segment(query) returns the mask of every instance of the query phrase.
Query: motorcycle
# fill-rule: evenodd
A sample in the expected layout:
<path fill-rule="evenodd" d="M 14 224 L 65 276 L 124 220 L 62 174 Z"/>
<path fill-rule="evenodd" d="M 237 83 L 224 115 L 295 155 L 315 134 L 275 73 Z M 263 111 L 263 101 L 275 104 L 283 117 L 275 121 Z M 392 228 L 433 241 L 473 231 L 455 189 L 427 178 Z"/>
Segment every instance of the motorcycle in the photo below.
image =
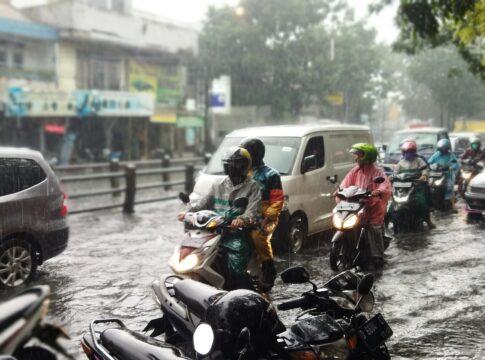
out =
<path fill-rule="evenodd" d="M 255 350 L 251 343 L 251 338 L 260 339 L 264 334 L 256 333 L 252 334 L 248 328 L 235 329 L 238 341 L 234 344 L 234 355 L 224 354 L 220 348 L 222 337 L 227 336 L 227 332 L 212 328 L 209 323 L 201 322 L 196 329 L 193 336 L 193 347 L 201 359 L 236 359 L 240 360 L 251 359 L 309 359 L 313 360 L 333 358 L 358 359 L 391 359 L 385 343 L 393 334 L 391 329 L 381 314 L 376 315 L 369 319 L 360 309 L 371 299 L 367 296 L 370 292 L 373 284 L 373 275 L 367 275 L 359 281 L 356 291 L 356 302 L 352 309 L 349 309 L 347 314 L 340 318 L 334 318 L 327 313 L 328 307 L 332 308 L 334 304 L 329 290 L 324 288 L 319 289 L 309 280 L 309 276 L 305 269 L 301 267 L 289 268 L 280 275 L 284 283 L 311 283 L 313 290 L 305 293 L 302 297 L 284 302 L 278 305 L 278 310 L 282 311 L 300 308 L 302 312 L 297 316 L 295 321 L 289 328 L 284 329 L 272 338 L 262 339 L 267 346 L 262 350 Z"/>
<path fill-rule="evenodd" d="M 461 167 L 458 180 L 458 191 L 460 195 L 464 199 L 465 197 L 465 193 L 468 185 L 473 178 L 483 170 L 483 164 L 480 163 L 473 159 L 466 159 L 461 161 Z"/>
<path fill-rule="evenodd" d="M 241 228 L 235 229 L 230 226 L 232 220 L 238 215 L 243 213 L 248 203 L 248 198 L 236 198 L 232 207 L 226 214 L 222 215 L 210 210 L 204 210 L 196 212 L 187 212 L 184 217 L 184 225 L 185 235 L 180 245 L 176 247 L 174 252 L 169 261 L 169 266 L 174 273 L 181 276 L 210 284 L 218 288 L 231 288 L 230 277 L 229 271 L 226 265 L 226 255 L 219 246 L 225 237 L 234 235 L 239 236 L 248 236 L 243 233 L 247 232 L 249 228 Z M 256 267 L 248 270 L 254 279 L 258 279 L 259 275 L 259 271 Z M 182 193 L 178 197 L 186 204 L 190 203 L 188 195 Z"/>
<path fill-rule="evenodd" d="M 17 360 L 29 360 L 34 359 L 53 360 L 57 359 L 56 353 L 59 353 L 70 359 L 73 359 L 58 342 L 59 339 L 69 339 L 69 337 L 63 329 L 44 321 L 50 302 L 50 287 L 45 285 L 30 288 L 22 292 L 0 305 L 0 358 Z M 36 339 L 39 345 L 30 344 L 32 339 Z"/>
<path fill-rule="evenodd" d="M 160 340 L 139 333 L 131 330 L 126 327 L 123 322 L 118 319 L 98 319 L 91 322 L 90 327 L 88 332 L 84 334 L 81 340 L 81 346 L 88 359 L 93 360 L 173 360 L 190 359 L 179 349 Z"/>
<path fill-rule="evenodd" d="M 420 177 L 421 175 L 419 170 L 415 172 L 406 172 L 397 174 L 392 176 L 391 180 L 393 187 L 392 201 L 389 207 L 389 212 L 391 213 L 390 220 L 393 224 L 393 229 L 394 233 L 414 231 L 418 231 L 421 229 L 423 221 L 425 220 L 422 216 L 416 215 L 416 208 L 417 206 L 415 196 L 417 187 L 421 185 Z"/>
<path fill-rule="evenodd" d="M 447 184 L 448 177 L 451 170 L 449 166 L 443 166 L 439 164 L 430 164 L 429 180 L 429 184 L 431 201 L 431 207 L 439 211 L 447 211 L 451 209 L 451 201 L 445 199 Z"/>
<path fill-rule="evenodd" d="M 331 241 L 330 264 L 333 271 L 340 271 L 358 266 L 362 268 L 366 266 L 368 255 L 368 246 L 366 242 L 366 234 L 367 224 L 365 223 L 364 216 L 367 208 L 366 203 L 372 196 L 369 190 L 359 188 L 355 186 L 351 186 L 345 189 L 339 189 L 336 196 L 341 200 L 333 210 L 333 224 L 336 231 Z M 374 184 L 380 184 L 386 180 L 382 177 L 378 177 L 374 179 Z M 384 247 L 387 248 L 391 239 L 385 235 L 384 240 Z"/>

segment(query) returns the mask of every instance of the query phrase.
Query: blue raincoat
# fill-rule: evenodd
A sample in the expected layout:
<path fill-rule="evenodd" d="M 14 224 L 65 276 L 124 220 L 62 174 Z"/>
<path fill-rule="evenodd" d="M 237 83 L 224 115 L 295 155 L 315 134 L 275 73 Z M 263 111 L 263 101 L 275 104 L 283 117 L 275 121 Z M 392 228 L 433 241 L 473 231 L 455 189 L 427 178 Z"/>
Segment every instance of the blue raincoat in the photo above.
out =
<path fill-rule="evenodd" d="M 457 171 L 459 170 L 460 166 L 456 157 L 452 152 L 446 154 L 442 154 L 440 151 L 436 151 L 428 160 L 428 164 L 438 164 L 442 166 L 449 166 L 450 170 L 447 179 L 445 198 L 447 200 L 451 200 L 454 189 L 455 179 Z"/>

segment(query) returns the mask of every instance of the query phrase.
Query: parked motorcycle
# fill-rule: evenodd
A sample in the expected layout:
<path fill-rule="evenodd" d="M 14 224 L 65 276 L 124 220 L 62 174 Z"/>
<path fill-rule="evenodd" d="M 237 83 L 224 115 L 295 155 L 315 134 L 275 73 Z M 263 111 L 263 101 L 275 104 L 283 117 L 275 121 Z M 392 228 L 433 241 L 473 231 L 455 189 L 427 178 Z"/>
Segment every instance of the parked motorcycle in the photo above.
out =
<path fill-rule="evenodd" d="M 231 288 L 230 277 L 226 263 L 227 263 L 225 251 L 221 251 L 220 243 L 227 236 L 247 236 L 248 228 L 243 228 L 235 229 L 230 226 L 232 220 L 238 215 L 243 213 L 248 203 L 248 198 L 239 198 L 234 201 L 232 208 L 224 216 L 210 210 L 204 210 L 196 212 L 186 212 L 184 219 L 184 225 L 185 235 L 180 245 L 176 247 L 174 252 L 169 261 L 169 266 L 175 274 L 207 283 L 218 288 Z M 186 204 L 190 203 L 188 195 L 182 193 L 178 196 Z M 256 280 L 259 276 L 259 270 L 255 268 L 249 271 Z"/>
<path fill-rule="evenodd" d="M 358 266 L 364 269 L 367 264 L 368 254 L 368 246 L 366 242 L 366 230 L 365 213 L 367 209 L 366 205 L 372 196 L 370 191 L 366 189 L 362 189 L 355 186 L 351 186 L 345 189 L 339 189 L 336 196 L 341 200 L 333 210 L 333 224 L 336 231 L 331 241 L 330 262 L 331 268 L 335 271 L 340 271 Z M 379 184 L 386 180 L 382 177 L 378 177 L 374 179 L 374 183 Z M 385 249 L 389 244 L 390 237 L 385 237 Z"/>
<path fill-rule="evenodd" d="M 4 356 L 8 359 L 25 360 L 39 359 L 48 360 L 56 360 L 58 352 L 68 358 L 73 359 L 57 341 L 62 338 L 70 339 L 63 329 L 44 321 L 49 306 L 50 288 L 45 286 L 36 286 L 26 290 L 0 305 L 0 354 Z M 36 339 L 38 344 L 32 344 L 31 339 Z"/>
<path fill-rule="evenodd" d="M 316 289 L 314 283 L 312 291 L 299 298 L 282 303 L 277 307 L 280 311 L 300 308 L 304 311 L 298 315 L 294 323 L 286 329 L 280 323 L 274 310 L 271 305 L 267 306 L 265 322 L 257 326 L 243 326 L 248 321 L 242 321 L 240 325 L 221 322 L 212 310 L 222 309 L 221 316 L 225 319 L 225 307 L 220 305 L 231 293 L 222 296 L 207 307 L 205 321 L 200 323 L 194 332 L 193 339 L 194 348 L 201 359 L 310 359 L 314 360 L 331 358 L 356 359 L 390 359 L 385 343 L 392 335 L 391 329 L 380 313 L 370 319 L 361 312 L 361 304 L 366 302 L 373 283 L 373 275 L 367 275 L 357 285 L 357 302 L 347 316 L 336 319 L 326 313 L 326 305 L 334 306 L 327 289 Z M 308 273 L 301 266 L 287 270 L 280 275 L 285 283 L 301 283 L 310 282 Z M 254 304 L 258 304 L 257 299 L 252 299 L 254 303 L 248 304 L 243 303 L 232 305 L 244 315 L 244 307 L 248 308 L 248 316 L 254 314 Z M 227 347 L 227 338 L 235 339 L 231 347 Z M 267 331 L 269 326 L 272 331 Z"/>
<path fill-rule="evenodd" d="M 98 319 L 91 322 L 90 327 L 88 332 L 84 334 L 81 340 L 81 346 L 88 359 L 93 360 L 175 360 L 188 359 L 181 350 L 164 342 L 128 329 L 120 319 Z"/>
<path fill-rule="evenodd" d="M 415 198 L 417 187 L 423 184 L 419 179 L 421 175 L 419 170 L 415 172 L 405 172 L 394 175 L 391 178 L 393 189 L 392 201 L 388 211 L 391 215 L 390 220 L 393 224 L 393 230 L 395 234 L 401 232 L 419 231 L 422 227 L 422 224 L 425 220 L 423 216 L 416 212 L 416 209 L 418 205 Z"/>
<path fill-rule="evenodd" d="M 433 208 L 439 211 L 447 211 L 451 209 L 451 201 L 445 199 L 446 190 L 447 184 L 447 179 L 449 175 L 450 171 L 450 166 L 443 166 L 439 164 L 431 164 L 430 167 L 429 178 L 429 182 L 431 202 L 432 208 Z"/>
<path fill-rule="evenodd" d="M 458 179 L 458 191 L 460 195 L 463 199 L 468 185 L 473 178 L 483 170 L 483 163 L 477 161 L 473 159 L 466 159 L 461 161 L 461 167 Z"/>

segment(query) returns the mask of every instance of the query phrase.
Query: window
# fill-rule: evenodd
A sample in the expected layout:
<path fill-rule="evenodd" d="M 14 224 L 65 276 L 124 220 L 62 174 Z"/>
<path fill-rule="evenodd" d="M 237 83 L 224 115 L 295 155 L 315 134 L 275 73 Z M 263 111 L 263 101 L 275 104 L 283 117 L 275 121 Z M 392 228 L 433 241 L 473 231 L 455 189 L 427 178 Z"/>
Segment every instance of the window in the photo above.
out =
<path fill-rule="evenodd" d="M 42 182 L 46 177 L 46 175 L 42 168 L 34 161 L 29 159 L 13 158 L 0 158 L 0 196 L 3 196 L 15 193 L 29 188 Z"/>
<path fill-rule="evenodd" d="M 78 54 L 76 80 L 78 89 L 116 90 L 121 90 L 122 82 L 122 65 L 120 60 L 107 54 L 95 53 L 79 52 Z"/>
<path fill-rule="evenodd" d="M 314 137 L 309 140 L 305 149 L 305 150 L 303 158 L 305 158 L 309 156 L 314 155 L 316 156 L 316 168 L 310 170 L 312 171 L 323 167 L 325 162 L 324 144 L 322 135 L 317 137 Z M 302 162 L 302 166 L 303 168 L 303 164 Z"/>
<path fill-rule="evenodd" d="M 8 58 L 7 48 L 6 43 L 4 43 L 0 42 L 0 66 L 7 66 Z"/>
<path fill-rule="evenodd" d="M 12 58 L 13 62 L 13 66 L 16 68 L 23 68 L 24 63 L 23 48 L 22 46 L 15 46 L 13 50 Z"/>

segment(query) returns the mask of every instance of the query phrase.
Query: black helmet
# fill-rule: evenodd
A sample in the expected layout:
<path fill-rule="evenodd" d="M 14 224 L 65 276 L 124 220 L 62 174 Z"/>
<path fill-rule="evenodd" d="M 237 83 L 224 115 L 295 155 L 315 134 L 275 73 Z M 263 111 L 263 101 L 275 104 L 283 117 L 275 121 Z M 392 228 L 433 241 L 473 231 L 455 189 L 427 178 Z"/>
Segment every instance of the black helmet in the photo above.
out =
<path fill-rule="evenodd" d="M 240 147 L 244 148 L 250 153 L 252 160 L 252 166 L 259 166 L 263 164 L 263 159 L 265 155 L 265 146 L 262 140 L 255 138 L 246 138 L 241 142 Z"/>
<path fill-rule="evenodd" d="M 246 178 L 248 174 L 249 170 L 251 166 L 251 157 L 249 153 L 246 149 L 238 147 L 230 147 L 226 152 L 222 159 L 225 174 L 228 175 L 233 185 L 237 185 L 243 182 Z"/>
<path fill-rule="evenodd" d="M 242 349 L 237 347 L 240 345 L 244 346 L 247 344 L 238 344 L 238 340 L 244 328 L 249 329 L 250 346 L 255 352 L 259 354 L 270 351 L 277 334 L 285 331 L 285 328 L 279 319 L 273 306 L 264 298 L 259 294 L 253 291 L 243 289 L 231 291 L 221 297 L 206 310 L 206 321 L 212 328 L 215 335 L 215 347 L 214 351 L 222 353 L 224 359 L 232 358 Z"/>

